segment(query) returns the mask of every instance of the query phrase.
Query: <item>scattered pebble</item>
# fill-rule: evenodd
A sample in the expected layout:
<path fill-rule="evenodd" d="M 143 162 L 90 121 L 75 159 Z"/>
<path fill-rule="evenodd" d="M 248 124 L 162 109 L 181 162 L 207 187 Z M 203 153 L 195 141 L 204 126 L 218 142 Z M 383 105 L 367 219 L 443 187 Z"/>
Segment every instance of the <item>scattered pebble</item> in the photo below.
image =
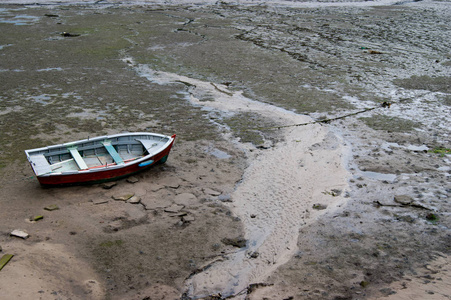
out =
<path fill-rule="evenodd" d="M 108 200 L 104 199 L 94 199 L 96 200 L 92 200 L 93 204 L 95 205 L 108 203 Z"/>
<path fill-rule="evenodd" d="M 41 215 L 36 216 L 29 219 L 32 221 L 35 221 L 42 220 L 44 217 Z"/>
<path fill-rule="evenodd" d="M 327 208 L 327 205 L 316 203 L 318 204 L 313 204 L 312 208 L 318 210 L 323 210 Z"/>
<path fill-rule="evenodd" d="M 77 37 L 81 35 L 79 34 L 74 34 L 66 32 L 62 32 L 61 35 L 61 36 L 68 37 Z"/>
<path fill-rule="evenodd" d="M 331 195 L 334 196 L 340 196 L 342 192 L 342 190 L 338 189 L 332 189 L 331 191 Z"/>
<path fill-rule="evenodd" d="M 45 210 L 50 211 L 58 210 L 59 208 L 57 205 L 53 204 L 54 205 L 50 205 L 44 208 Z"/>

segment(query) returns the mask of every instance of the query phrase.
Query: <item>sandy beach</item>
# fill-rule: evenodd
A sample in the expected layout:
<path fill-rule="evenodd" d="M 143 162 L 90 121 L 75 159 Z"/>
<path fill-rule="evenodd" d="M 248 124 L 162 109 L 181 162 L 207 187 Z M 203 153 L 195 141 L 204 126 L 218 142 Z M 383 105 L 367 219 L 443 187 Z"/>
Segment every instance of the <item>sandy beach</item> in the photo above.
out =
<path fill-rule="evenodd" d="M 0 299 L 249 299 L 449 299 L 451 295 L 450 224 L 451 166 L 451 55 L 449 47 L 451 8 L 446 1 L 316 1 L 214 2 L 24 1 L 0 0 L 0 195 L 0 258 L 13 255 L 0 271 Z M 24 150 L 96 136 L 135 131 L 147 131 L 178 136 L 167 162 L 112 184 L 41 188 L 25 158 Z M 15 229 L 28 233 L 27 239 L 11 235 Z M 134 195 L 139 201 L 117 200 L 126 195 Z"/>

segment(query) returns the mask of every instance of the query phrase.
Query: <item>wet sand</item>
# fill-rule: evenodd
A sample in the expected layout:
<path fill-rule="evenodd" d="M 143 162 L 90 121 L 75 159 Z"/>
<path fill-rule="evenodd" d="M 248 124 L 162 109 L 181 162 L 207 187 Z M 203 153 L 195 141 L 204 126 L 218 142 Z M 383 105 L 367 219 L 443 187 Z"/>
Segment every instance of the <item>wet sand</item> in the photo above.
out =
<path fill-rule="evenodd" d="M 1 171 L 0 252 L 16 255 L 0 272 L 0 299 L 82 299 L 310 299 L 449 299 L 449 261 L 450 163 L 450 93 L 449 84 L 451 59 L 445 43 L 451 10 L 442 2 L 425 1 L 412 3 L 358 3 L 350 4 L 300 3 L 190 5 L 186 4 L 120 5 L 115 3 L 92 5 L 1 5 L 0 10 L 0 91 Z M 25 149 L 105 134 L 144 130 L 177 135 L 177 141 L 167 163 L 137 175 L 135 184 L 124 179 L 108 190 L 103 185 L 41 189 L 22 153 Z M 114 196 L 133 193 L 141 199 L 139 204 L 113 200 Z M 31 236 L 24 240 L 9 235 L 13 229 L 25 230 Z M 44 215 L 44 219 L 31 223 L 30 217 Z M 56 203 L 58 211 L 43 209 Z"/>

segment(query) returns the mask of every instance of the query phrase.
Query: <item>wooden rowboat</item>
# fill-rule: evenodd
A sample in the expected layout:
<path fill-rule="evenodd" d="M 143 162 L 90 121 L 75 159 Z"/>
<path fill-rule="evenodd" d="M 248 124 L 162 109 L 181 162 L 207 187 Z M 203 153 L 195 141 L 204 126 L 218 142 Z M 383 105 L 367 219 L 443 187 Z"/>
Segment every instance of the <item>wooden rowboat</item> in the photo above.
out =
<path fill-rule="evenodd" d="M 126 133 L 92 138 L 51 146 L 24 151 L 40 184 L 46 186 L 58 185 L 87 184 L 116 180 L 143 170 L 157 163 L 164 163 L 167 159 L 176 135 L 170 136 L 152 133 L 140 132 L 136 133 Z"/>

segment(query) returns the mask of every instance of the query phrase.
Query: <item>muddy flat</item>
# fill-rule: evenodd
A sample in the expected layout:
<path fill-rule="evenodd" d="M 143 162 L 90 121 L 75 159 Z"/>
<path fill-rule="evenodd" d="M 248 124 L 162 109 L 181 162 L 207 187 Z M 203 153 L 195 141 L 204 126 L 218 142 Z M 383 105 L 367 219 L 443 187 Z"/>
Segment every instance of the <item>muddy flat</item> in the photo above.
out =
<path fill-rule="evenodd" d="M 0 256 L 15 255 L 0 269 L 0 299 L 391 299 L 450 299 L 450 281 L 451 109 L 451 58 L 448 45 L 451 14 L 450 5 L 443 1 L 301 2 L 156 2 L 16 2 L 5 0 L 0 5 Z M 23 150 L 110 134 L 146 131 L 178 136 L 167 162 L 111 184 L 46 188 L 39 186 Z"/>

